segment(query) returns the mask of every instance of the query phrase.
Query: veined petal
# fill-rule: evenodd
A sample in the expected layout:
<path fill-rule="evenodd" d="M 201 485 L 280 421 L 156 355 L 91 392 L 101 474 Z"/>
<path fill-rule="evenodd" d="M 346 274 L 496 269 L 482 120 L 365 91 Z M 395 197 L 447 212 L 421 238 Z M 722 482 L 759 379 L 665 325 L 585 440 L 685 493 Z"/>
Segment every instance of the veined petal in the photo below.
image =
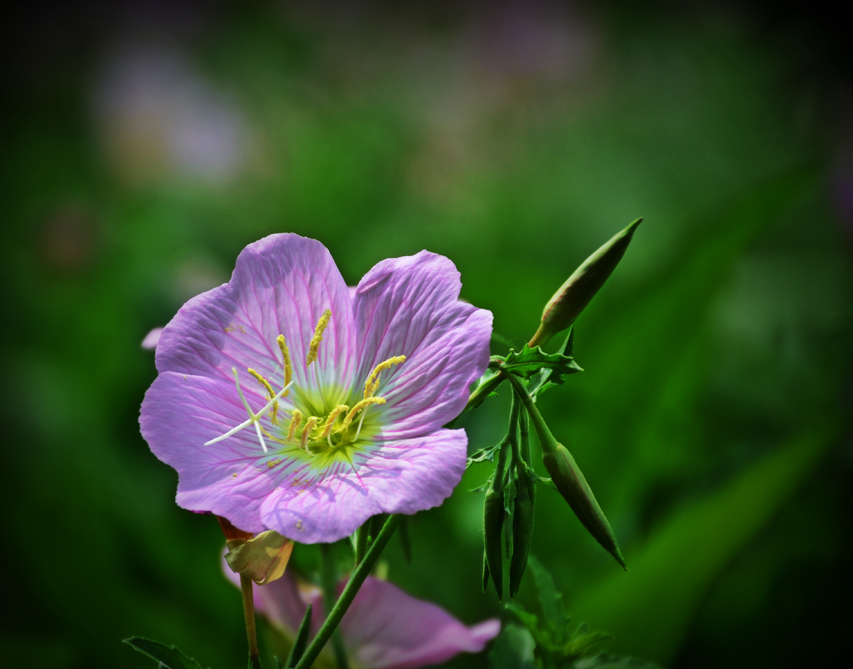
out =
<path fill-rule="evenodd" d="M 230 282 L 193 298 L 185 304 L 163 331 L 155 353 L 158 372 L 172 371 L 203 376 L 231 379 L 231 368 L 235 367 L 242 373 L 251 366 L 267 379 L 280 379 L 282 357 L 276 341 L 279 334 L 284 334 L 292 357 L 294 378 L 299 386 L 314 385 L 314 374 L 319 374 L 320 380 L 350 387 L 355 368 L 352 307 L 348 289 L 327 249 L 319 242 L 292 234 L 275 234 L 249 245 L 240 253 Z M 316 325 L 326 308 L 331 310 L 332 318 L 325 332 L 316 363 L 317 369 L 309 374 L 305 367 L 305 360 Z"/>
<path fill-rule="evenodd" d="M 421 437 L 376 443 L 352 456 L 352 463 L 340 461 L 322 472 L 310 473 L 303 471 L 298 476 L 302 482 L 283 480 L 278 488 L 268 496 L 261 506 L 261 518 L 264 526 L 300 543 L 332 542 L 350 534 L 372 516 L 381 513 L 398 513 L 411 514 L 439 505 L 449 496 L 464 472 L 468 438 L 463 430 L 442 430 Z"/>
<path fill-rule="evenodd" d="M 363 669 L 415 669 L 441 663 L 462 652 L 479 653 L 500 632 L 500 621 L 493 619 L 468 627 L 435 604 L 412 597 L 393 584 L 368 576 L 339 625 L 345 646 L 352 664 Z M 288 570 L 282 578 L 262 587 L 254 586 L 255 608 L 292 638 L 300 624 L 308 603 L 313 605 L 311 639 L 315 636 L 325 617 L 321 593 L 317 587 L 301 588 L 294 573 Z M 225 574 L 234 585 L 239 587 L 239 577 L 230 570 L 223 560 Z M 346 580 L 338 585 L 338 595 L 343 590 Z"/>
<path fill-rule="evenodd" d="M 414 256 L 385 260 L 369 271 L 358 286 L 354 303 L 360 362 L 357 379 L 365 378 L 377 364 L 393 356 L 406 355 L 406 363 L 384 373 L 378 393 L 388 401 L 377 410 L 385 417 L 385 434 L 391 438 L 405 438 L 427 433 L 446 423 L 461 412 L 468 400 L 470 384 L 482 375 L 488 364 L 492 316 L 489 312 L 458 301 L 461 284 L 458 271 L 447 258 L 424 251 Z"/>
<path fill-rule="evenodd" d="M 341 623 L 341 630 L 349 653 L 357 665 L 374 669 L 411 669 L 439 664 L 462 652 L 480 652 L 488 641 L 495 637 L 501 628 L 498 620 L 489 620 L 470 629 L 435 604 L 412 597 L 391 583 L 368 577 Z"/>
<path fill-rule="evenodd" d="M 182 507 L 194 511 L 208 511 L 224 517 L 244 531 L 257 532 L 264 530 L 259 512 L 262 501 L 275 489 L 275 481 L 265 465 L 274 455 L 264 455 L 253 430 L 248 428 L 218 443 L 204 446 L 206 442 L 245 420 L 247 414 L 235 392 L 234 384 L 223 380 L 166 372 L 160 374 L 146 393 L 140 416 L 141 431 L 152 451 L 159 459 L 177 470 L 179 478 L 176 502 Z M 264 399 L 247 390 L 247 398 L 256 410 L 263 407 Z"/>

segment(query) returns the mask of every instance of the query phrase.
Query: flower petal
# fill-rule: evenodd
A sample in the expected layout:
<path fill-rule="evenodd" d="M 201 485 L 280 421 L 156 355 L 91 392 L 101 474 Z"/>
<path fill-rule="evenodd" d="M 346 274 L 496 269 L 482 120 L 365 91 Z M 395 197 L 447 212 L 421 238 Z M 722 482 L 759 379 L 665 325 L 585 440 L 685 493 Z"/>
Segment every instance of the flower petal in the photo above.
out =
<path fill-rule="evenodd" d="M 435 604 L 414 598 L 391 583 L 368 577 L 342 620 L 341 629 L 347 650 L 357 665 L 374 669 L 412 669 L 441 663 L 464 651 L 477 653 L 482 650 L 487 642 L 496 636 L 500 628 L 499 620 L 489 620 L 470 629 Z"/>
<path fill-rule="evenodd" d="M 140 420 L 142 434 L 157 457 L 177 470 L 179 477 L 177 502 L 181 507 L 195 511 L 209 511 L 226 518 L 237 527 L 247 532 L 259 532 L 266 529 L 261 523 L 259 510 L 263 499 L 275 489 L 276 481 L 264 463 L 274 455 L 265 456 L 253 430 L 248 428 L 220 442 L 205 447 L 205 443 L 244 421 L 248 416 L 235 391 L 234 384 L 223 380 L 166 372 L 159 375 L 147 392 L 142 405 Z M 256 411 L 263 406 L 263 400 L 248 393 Z"/>
<path fill-rule="evenodd" d="M 383 433 L 386 438 L 407 438 L 425 434 L 442 426 L 461 412 L 468 400 L 470 385 L 483 374 L 488 364 L 492 319 L 491 313 L 458 300 L 461 284 L 458 272 L 452 262 L 441 256 L 424 251 L 414 256 L 385 260 L 371 269 L 358 285 L 354 305 L 360 361 L 357 379 L 365 379 L 377 364 L 394 356 L 406 355 L 406 363 L 385 372 L 377 393 L 388 402 L 375 410 L 381 414 L 386 425 Z"/>
<path fill-rule="evenodd" d="M 462 652 L 479 652 L 500 632 L 500 621 L 493 619 L 468 627 L 434 604 L 412 597 L 393 584 L 368 576 L 339 625 L 347 653 L 354 665 L 368 669 L 414 669 L 441 663 Z M 287 570 L 282 578 L 262 587 L 254 585 L 255 608 L 291 638 L 295 635 L 309 602 L 313 604 L 311 639 L 315 636 L 325 617 L 321 593 L 317 587 L 302 588 L 292 570 Z M 240 587 L 239 576 L 233 573 L 222 559 L 226 576 L 235 586 Z M 347 582 L 343 580 L 338 587 L 339 596 Z"/>
<path fill-rule="evenodd" d="M 264 526 L 301 543 L 332 542 L 350 534 L 372 516 L 381 513 L 399 513 L 412 514 L 441 504 L 452 492 L 464 473 L 467 445 L 465 430 L 441 430 L 421 437 L 377 443 L 372 447 L 354 455 L 352 464 L 340 462 L 322 476 L 305 485 L 292 485 L 285 482 L 264 500 L 260 512 Z"/>
<path fill-rule="evenodd" d="M 156 364 L 159 372 L 172 371 L 211 377 L 231 378 L 231 368 L 236 367 L 242 374 L 250 366 L 268 379 L 281 377 L 283 360 L 275 339 L 284 333 L 293 361 L 294 378 L 299 386 L 314 385 L 313 374 L 318 372 L 323 379 L 349 387 L 355 370 L 354 345 L 352 338 L 352 308 L 348 289 L 327 249 L 319 242 L 292 234 L 275 234 L 267 237 L 246 247 L 239 256 L 230 282 L 197 296 L 186 303 L 163 331 L 156 353 Z M 326 308 L 332 310 L 332 317 L 319 350 L 316 370 L 306 374 L 305 360 L 316 325 Z M 246 383 L 253 382 L 246 374 Z"/>

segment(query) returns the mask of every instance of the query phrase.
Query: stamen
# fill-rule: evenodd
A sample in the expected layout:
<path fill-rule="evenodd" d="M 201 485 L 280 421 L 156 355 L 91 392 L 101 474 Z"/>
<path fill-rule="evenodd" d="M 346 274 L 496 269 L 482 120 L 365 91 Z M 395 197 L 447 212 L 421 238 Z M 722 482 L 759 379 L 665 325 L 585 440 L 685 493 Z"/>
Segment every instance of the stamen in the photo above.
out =
<path fill-rule="evenodd" d="M 345 418 L 341 427 L 336 432 L 342 432 L 347 430 L 354 419 L 355 415 L 360 411 L 367 408 L 370 404 L 383 404 L 386 402 L 385 398 L 373 396 L 359 401 L 349 412 Z"/>
<path fill-rule="evenodd" d="M 290 384 L 292 376 L 292 366 L 288 348 L 283 334 L 281 334 L 276 338 L 283 357 L 284 379 L 284 385 L 286 386 Z"/>
<path fill-rule="evenodd" d="M 349 409 L 348 405 L 341 404 L 336 407 L 329 415 L 321 433 L 320 438 L 327 438 L 330 436 L 333 427 L 336 420 L 342 413 L 346 413 Z"/>
<path fill-rule="evenodd" d="M 286 385 L 282 390 L 275 394 L 265 406 L 256 414 L 252 411 L 241 390 L 236 368 L 231 368 L 234 375 L 239 395 L 250 417 L 247 420 L 228 431 L 226 433 L 204 443 L 205 446 L 211 445 L 227 438 L 254 423 L 260 442 L 265 452 L 269 451 L 268 450 L 262 436 L 260 426 L 258 422 L 259 418 L 272 408 L 277 401 L 288 389 L 290 384 Z"/>
<path fill-rule="evenodd" d="M 324 332 L 331 318 L 331 311 L 327 308 L 320 318 L 316 327 L 314 335 L 310 341 L 309 350 L 306 361 L 306 367 L 316 360 L 317 358 L 319 346 L 322 341 Z"/>
<path fill-rule="evenodd" d="M 294 409 L 291 414 L 292 418 L 291 422 L 288 429 L 287 441 L 292 441 L 295 435 L 295 432 L 302 420 L 303 414 L 298 409 Z"/>
<path fill-rule="evenodd" d="M 267 399 L 272 398 L 275 394 L 269 382 L 255 370 L 249 367 L 246 371 L 251 375 L 264 387 L 267 392 Z M 277 424 L 277 419 L 278 403 L 276 402 L 271 411 L 271 422 L 273 425 Z"/>
<path fill-rule="evenodd" d="M 379 384 L 379 377 L 381 372 L 395 365 L 405 362 L 406 356 L 402 355 L 390 358 L 382 362 L 374 368 L 366 380 L 364 390 L 364 398 L 366 399 L 373 396 L 378 388 Z"/>
<path fill-rule="evenodd" d="M 314 427 L 321 419 L 315 416 L 308 417 L 308 419 L 302 433 L 301 442 L 301 446 L 304 450 L 308 450 L 308 441 L 310 437 L 310 432 Z"/>

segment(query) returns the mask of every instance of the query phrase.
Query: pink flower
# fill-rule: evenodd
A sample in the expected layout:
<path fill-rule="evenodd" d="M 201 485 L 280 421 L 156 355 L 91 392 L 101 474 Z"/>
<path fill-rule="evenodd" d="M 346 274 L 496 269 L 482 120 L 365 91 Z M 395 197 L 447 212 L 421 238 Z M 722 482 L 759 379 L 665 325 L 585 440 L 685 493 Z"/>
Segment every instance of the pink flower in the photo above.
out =
<path fill-rule="evenodd" d="M 468 627 L 434 604 L 412 597 L 391 583 L 368 576 L 342 620 L 339 628 L 352 666 L 362 669 L 414 669 L 443 663 L 461 652 L 479 653 L 500 631 L 500 621 L 493 619 Z M 298 582 L 291 569 L 282 578 L 263 586 L 254 586 L 255 609 L 264 615 L 289 638 L 294 638 L 308 605 L 312 605 L 311 639 L 315 636 L 325 618 L 321 591 L 315 587 Z M 239 577 L 225 565 L 225 573 L 233 583 L 239 585 Z M 339 595 L 347 581 L 342 581 L 337 588 Z M 330 653 L 328 646 L 324 653 Z"/>
<path fill-rule="evenodd" d="M 492 314 L 458 300 L 461 284 L 458 271 L 447 258 L 424 251 L 413 256 L 382 261 L 370 270 L 351 294 L 327 250 L 319 242 L 292 234 L 277 234 L 251 244 L 239 256 L 230 282 L 191 299 L 164 329 L 155 349 L 159 375 L 145 396 L 140 415 L 141 432 L 155 455 L 179 472 L 177 503 L 187 510 L 214 512 L 248 533 L 270 529 L 302 543 L 332 542 L 349 535 L 368 518 L 381 513 L 412 514 L 441 504 L 459 482 L 465 469 L 467 438 L 464 430 L 442 428 L 467 405 L 470 384 L 482 375 L 488 363 Z"/>

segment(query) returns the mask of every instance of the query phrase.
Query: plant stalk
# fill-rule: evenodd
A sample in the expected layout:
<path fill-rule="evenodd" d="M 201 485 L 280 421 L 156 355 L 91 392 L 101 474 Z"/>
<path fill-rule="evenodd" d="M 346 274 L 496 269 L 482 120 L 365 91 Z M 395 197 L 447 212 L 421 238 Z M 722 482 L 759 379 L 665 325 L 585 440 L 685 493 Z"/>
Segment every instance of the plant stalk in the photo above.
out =
<path fill-rule="evenodd" d="M 251 577 L 241 574 L 240 579 L 244 611 L 245 623 L 249 648 L 249 667 L 252 669 L 260 669 L 260 665 L 253 597 L 253 582 Z"/>
<path fill-rule="evenodd" d="M 379 534 L 370 546 L 363 560 L 357 565 L 334 607 L 331 610 L 316 636 L 297 665 L 295 669 L 308 669 L 313 664 L 339 624 L 355 597 L 360 588 L 404 517 L 398 513 L 389 517 Z"/>

